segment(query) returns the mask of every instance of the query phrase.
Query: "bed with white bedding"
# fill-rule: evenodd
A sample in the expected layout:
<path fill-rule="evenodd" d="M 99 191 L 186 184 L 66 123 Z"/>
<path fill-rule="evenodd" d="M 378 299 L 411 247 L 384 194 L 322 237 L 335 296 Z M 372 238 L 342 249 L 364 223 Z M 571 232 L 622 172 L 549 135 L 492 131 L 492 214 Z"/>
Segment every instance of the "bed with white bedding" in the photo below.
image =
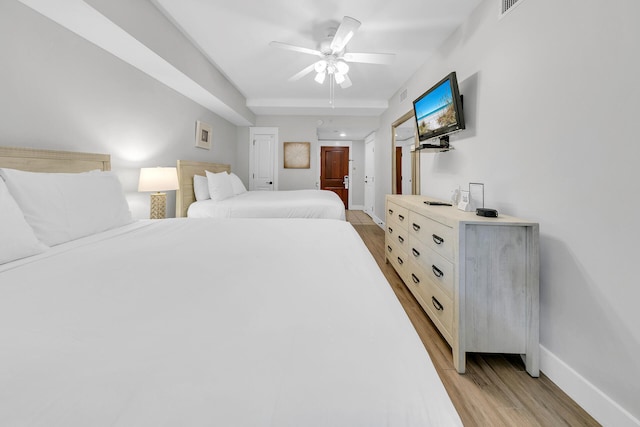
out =
<path fill-rule="evenodd" d="M 133 222 L 122 219 L 118 226 L 47 246 L 41 240 L 31 256 L 21 255 L 0 265 L 0 425 L 108 426 L 208 425 L 216 426 L 458 426 L 462 424 L 427 353 L 389 285 L 354 229 L 345 221 L 297 219 L 175 219 Z M 46 239 L 59 234 L 39 229 L 26 239 L 12 238 L 28 246 L 32 235 Z M 0 187 L 0 204 L 15 211 L 17 205 Z M 71 227 L 88 226 L 80 219 L 72 218 Z M 81 187 L 67 196 L 80 200 Z M 0 257 L 11 249 L 0 246 Z M 15 219 L 3 216 L 4 225 Z M 27 211 L 24 197 L 17 198 Z M 9 190 L 19 184 L 7 183 Z M 0 148 L 0 168 L 4 165 Z M 99 179 L 94 175 L 82 179 Z"/>
<path fill-rule="evenodd" d="M 337 219 L 345 220 L 345 211 L 343 203 L 334 192 L 318 190 L 292 190 L 288 191 L 248 191 L 220 201 L 210 199 L 194 202 L 189 206 L 187 216 L 191 218 L 202 218 L 206 217 L 221 218 L 304 218 Z"/>
<path fill-rule="evenodd" d="M 201 218 L 207 217 L 218 218 L 292 218 L 345 219 L 345 206 L 339 196 L 331 191 L 314 189 L 283 191 L 247 191 L 243 183 L 235 174 L 231 173 L 229 165 L 223 164 L 178 160 L 177 165 L 179 181 L 179 188 L 176 195 L 176 217 Z"/>

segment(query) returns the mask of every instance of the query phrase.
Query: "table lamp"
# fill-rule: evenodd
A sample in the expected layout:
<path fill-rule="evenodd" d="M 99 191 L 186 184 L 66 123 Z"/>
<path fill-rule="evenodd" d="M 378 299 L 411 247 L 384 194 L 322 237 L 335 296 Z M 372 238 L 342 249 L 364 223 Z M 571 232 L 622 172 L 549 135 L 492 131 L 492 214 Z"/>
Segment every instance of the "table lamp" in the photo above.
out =
<path fill-rule="evenodd" d="M 150 209 L 150 219 L 164 219 L 166 216 L 166 193 L 163 191 L 177 190 L 179 187 L 177 173 L 175 167 L 154 167 L 150 168 L 141 168 L 140 173 L 138 192 L 156 192 L 151 194 Z"/>

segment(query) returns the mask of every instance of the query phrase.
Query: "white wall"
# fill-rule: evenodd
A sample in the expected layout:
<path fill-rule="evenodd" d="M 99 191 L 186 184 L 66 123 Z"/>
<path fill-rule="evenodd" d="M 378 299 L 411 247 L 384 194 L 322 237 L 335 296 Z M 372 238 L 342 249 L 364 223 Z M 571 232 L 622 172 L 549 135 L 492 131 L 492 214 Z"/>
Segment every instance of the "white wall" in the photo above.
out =
<path fill-rule="evenodd" d="M 174 166 L 177 159 L 227 162 L 233 165 L 236 159 L 236 127 L 223 119 L 122 61 L 16 1 L 2 1 L 0 5 L 0 51 L 3 55 L 0 70 L 0 145 L 106 153 L 112 154 L 112 167 L 122 182 L 134 216 L 138 218 L 149 217 L 149 194 L 136 192 L 140 166 Z M 203 120 L 213 125 L 213 150 L 207 151 L 194 147 L 196 120 Z M 168 192 L 168 216 L 175 215 L 175 192 Z"/>
<path fill-rule="evenodd" d="M 136 39 L 183 73 L 228 107 L 224 110 L 231 120 L 236 120 L 236 124 L 242 122 L 253 123 L 255 116 L 246 105 L 246 99 L 240 92 L 180 30 L 166 18 L 161 11 L 162 5 L 152 0 L 84 0 L 89 4 Z"/>
<path fill-rule="evenodd" d="M 321 144 L 318 139 L 317 132 L 320 123 L 327 124 L 337 128 L 347 128 L 354 127 L 375 130 L 379 123 L 378 118 L 366 117 L 281 116 L 276 115 L 272 116 L 256 116 L 256 126 L 273 127 L 278 127 L 279 131 L 278 166 L 279 190 L 288 190 L 318 188 L 320 171 L 318 161 L 319 152 Z M 283 142 L 311 142 L 311 169 L 284 169 L 283 162 Z M 352 140 L 353 173 L 352 186 L 353 191 L 352 200 L 354 206 L 362 206 L 364 202 L 364 140 Z M 248 131 L 238 128 L 238 158 L 242 159 L 249 156 L 248 139 Z M 246 175 L 240 174 L 243 180 L 248 180 L 248 160 L 246 166 Z"/>
<path fill-rule="evenodd" d="M 640 323 L 638 275 L 635 266 L 640 238 L 640 227 L 636 226 L 640 204 L 640 181 L 638 132 L 636 125 L 640 111 L 640 58 L 638 54 L 640 3 L 632 0 L 621 0 L 613 4 L 596 0 L 558 2 L 551 0 L 525 1 L 502 20 L 497 19 L 498 1 L 485 0 L 472 16 L 407 83 L 408 99 L 401 104 L 397 93 L 390 101 L 390 109 L 383 115 L 376 148 L 378 181 L 376 211 L 379 216 L 383 213 L 384 194 L 390 192 L 390 123 L 409 110 L 414 99 L 453 69 L 458 73 L 468 129 L 450 138 L 455 151 L 439 154 L 422 154 L 422 194 L 448 199 L 452 188 L 472 182 L 485 182 L 486 205 L 505 213 L 540 222 L 541 238 L 541 327 L 542 369 L 604 425 L 640 425 Z"/>
<path fill-rule="evenodd" d="M 278 174 L 278 190 L 312 189 L 316 187 L 319 175 L 319 167 L 316 153 L 318 152 L 318 141 L 316 129 L 317 125 L 317 118 L 311 117 L 273 116 L 256 116 L 256 126 L 265 127 L 278 127 L 279 140 L 277 165 L 276 170 Z M 310 169 L 284 169 L 283 142 L 311 142 Z M 247 139 L 246 144 L 250 144 Z"/>

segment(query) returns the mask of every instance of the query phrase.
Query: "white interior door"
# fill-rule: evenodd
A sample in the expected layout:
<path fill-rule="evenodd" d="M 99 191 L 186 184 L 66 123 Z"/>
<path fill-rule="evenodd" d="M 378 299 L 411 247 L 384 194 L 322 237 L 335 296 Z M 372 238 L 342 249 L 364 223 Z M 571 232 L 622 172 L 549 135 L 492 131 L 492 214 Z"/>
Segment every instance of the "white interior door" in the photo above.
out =
<path fill-rule="evenodd" d="M 365 175 L 364 208 L 365 213 L 373 217 L 374 213 L 375 197 L 375 180 L 374 176 L 375 164 L 374 150 L 375 142 L 375 134 L 370 134 L 365 140 L 365 157 L 364 161 Z"/>
<path fill-rule="evenodd" d="M 250 128 L 250 160 L 249 183 L 250 190 L 255 191 L 270 191 L 277 190 L 277 176 L 276 169 L 277 149 L 278 135 L 277 128 Z"/>

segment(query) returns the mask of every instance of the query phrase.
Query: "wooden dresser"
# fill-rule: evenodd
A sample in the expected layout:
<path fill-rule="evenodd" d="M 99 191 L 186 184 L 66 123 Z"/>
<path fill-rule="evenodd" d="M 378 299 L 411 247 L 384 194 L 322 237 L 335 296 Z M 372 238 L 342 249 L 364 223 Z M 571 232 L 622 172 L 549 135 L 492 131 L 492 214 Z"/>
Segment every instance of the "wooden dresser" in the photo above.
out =
<path fill-rule="evenodd" d="M 385 235 L 386 257 L 452 348 L 454 366 L 459 373 L 464 373 L 466 352 L 504 353 L 522 354 L 527 372 L 536 378 L 539 374 L 539 224 L 500 214 L 499 218 L 486 218 L 448 206 L 430 206 L 422 203 L 429 198 L 423 196 L 386 195 L 386 230 Z"/>

